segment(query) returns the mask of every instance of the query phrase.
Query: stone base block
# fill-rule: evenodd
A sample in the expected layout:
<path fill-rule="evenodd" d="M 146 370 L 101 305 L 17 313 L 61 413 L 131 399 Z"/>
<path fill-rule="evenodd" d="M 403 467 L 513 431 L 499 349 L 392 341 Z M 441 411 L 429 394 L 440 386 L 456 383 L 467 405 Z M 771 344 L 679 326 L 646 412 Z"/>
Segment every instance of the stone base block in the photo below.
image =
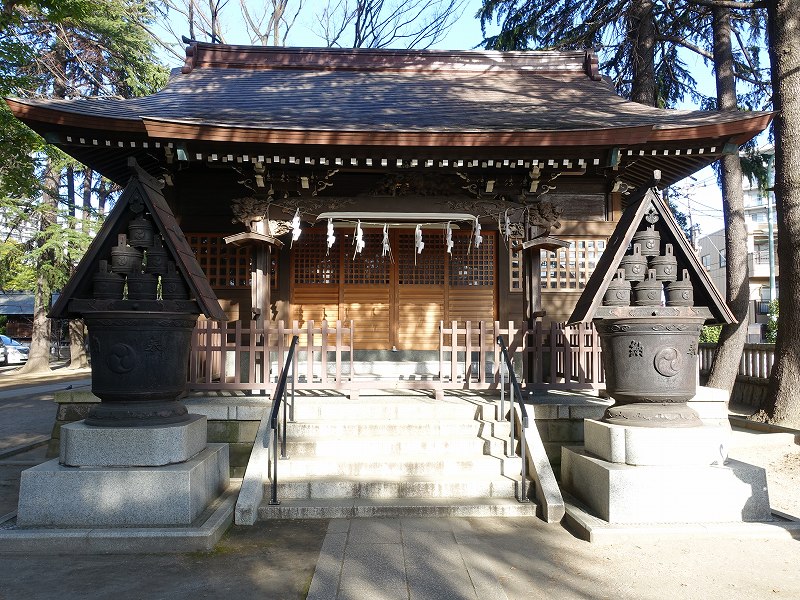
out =
<path fill-rule="evenodd" d="M 701 420 L 705 425 L 718 425 L 730 429 L 730 424 L 728 420 L 728 411 L 729 395 L 727 391 L 720 389 L 703 386 L 698 386 L 696 395 L 691 400 L 687 401 L 687 406 L 697 412 Z"/>
<path fill-rule="evenodd" d="M 206 416 L 190 415 L 190 421 L 168 425 L 137 427 L 99 427 L 88 425 L 81 421 L 62 426 L 60 436 L 60 463 L 66 466 L 117 466 L 121 467 L 158 466 L 185 462 L 206 448 L 207 436 Z"/>
<path fill-rule="evenodd" d="M 723 463 L 727 458 L 731 432 L 729 427 L 717 426 L 706 426 L 690 428 L 663 428 L 624 426 L 586 419 L 584 423 L 584 440 L 587 453 L 609 462 L 614 463 L 645 466 L 650 465 L 693 465 L 704 466 Z"/>
<path fill-rule="evenodd" d="M 228 449 L 226 444 L 211 444 L 188 462 L 157 467 L 66 467 L 53 460 L 24 471 L 21 476 L 17 523 L 20 528 L 43 527 L 81 528 L 94 527 L 147 527 L 191 524 L 212 501 L 222 494 L 229 484 L 229 470 Z"/>
<path fill-rule="evenodd" d="M 608 462 L 588 455 L 580 448 L 564 448 L 562 455 L 562 486 L 586 504 L 596 516 L 610 523 L 682 523 L 766 521 L 771 519 L 765 469 L 731 460 L 722 466 L 633 466 Z"/>

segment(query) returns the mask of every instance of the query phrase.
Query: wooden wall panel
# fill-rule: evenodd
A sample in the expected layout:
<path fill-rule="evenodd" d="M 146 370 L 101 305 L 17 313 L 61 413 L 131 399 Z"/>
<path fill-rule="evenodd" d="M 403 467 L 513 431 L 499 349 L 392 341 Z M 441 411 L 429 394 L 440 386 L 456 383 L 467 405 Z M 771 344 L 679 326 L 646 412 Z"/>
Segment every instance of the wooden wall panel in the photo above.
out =
<path fill-rule="evenodd" d="M 398 320 L 397 343 L 398 349 L 408 349 L 433 350 L 438 349 L 439 337 L 438 329 L 440 321 L 445 318 L 444 310 L 445 292 L 441 286 L 406 286 L 400 285 L 398 289 Z"/>
<path fill-rule="evenodd" d="M 391 350 L 390 333 L 390 290 L 388 285 L 379 286 L 375 285 L 344 285 L 342 292 L 342 302 L 340 306 L 340 312 L 343 320 L 355 321 L 355 329 L 354 346 L 359 349 Z"/>
<path fill-rule="evenodd" d="M 447 321 L 456 320 L 460 322 L 469 320 L 474 322 L 482 320 L 487 321 L 494 321 L 496 317 L 494 291 L 493 287 L 450 287 L 448 297 L 448 310 Z"/>
<path fill-rule="evenodd" d="M 338 285 L 320 285 L 304 286 L 294 285 L 292 297 L 292 320 L 298 320 L 301 326 L 308 320 L 321 321 L 326 318 L 329 322 L 335 322 L 339 317 L 339 290 Z"/>

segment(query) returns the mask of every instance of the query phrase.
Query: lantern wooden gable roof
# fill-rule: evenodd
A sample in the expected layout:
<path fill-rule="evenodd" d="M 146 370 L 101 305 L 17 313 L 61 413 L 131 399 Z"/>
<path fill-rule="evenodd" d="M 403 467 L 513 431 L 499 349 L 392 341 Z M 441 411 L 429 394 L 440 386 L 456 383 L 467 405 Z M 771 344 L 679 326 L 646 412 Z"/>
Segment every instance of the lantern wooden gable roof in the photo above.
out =
<path fill-rule="evenodd" d="M 735 323 L 736 319 L 731 312 L 669 209 L 652 188 L 639 200 L 627 207 L 616 227 L 570 318 L 567 323 L 585 322 L 611 315 L 614 310 L 630 310 L 602 306 L 603 297 L 632 241 L 635 233 L 649 220 L 660 234 L 661 245 L 672 244 L 679 270 L 686 269 L 693 284 L 694 307 L 708 310 L 709 322 L 725 324 Z M 659 309 L 629 307 L 637 311 Z M 604 309 L 609 315 L 603 315 Z"/>
<path fill-rule="evenodd" d="M 359 159 L 387 159 L 389 165 L 400 159 L 469 158 L 508 161 L 580 161 L 598 168 L 609 168 L 639 189 L 651 179 L 653 168 L 662 170 L 662 182 L 668 185 L 715 161 L 729 145 L 738 146 L 766 128 L 771 113 L 667 110 L 650 107 L 623 99 L 598 72 L 597 58 L 592 51 L 532 51 L 526 52 L 285 48 L 235 46 L 190 42 L 185 67 L 174 72 L 167 86 L 156 94 L 140 98 L 6 99 L 13 113 L 56 146 L 118 183 L 127 177 L 125 158 L 133 155 L 150 174 L 158 175 L 179 148 L 185 161 L 251 162 L 258 156 L 307 161 Z"/>
<path fill-rule="evenodd" d="M 117 242 L 116 235 L 123 229 L 130 218 L 130 204 L 142 202 L 162 237 L 165 245 L 201 311 L 206 317 L 218 320 L 228 319 L 219 304 L 217 298 L 166 201 L 161 191 L 163 185 L 146 173 L 131 159 L 129 166 L 133 174 L 124 191 L 112 210 L 49 314 L 50 318 L 64 318 L 81 317 L 70 308 L 71 299 L 92 299 L 93 274 L 97 271 L 99 261 L 110 255 L 111 249 Z"/>

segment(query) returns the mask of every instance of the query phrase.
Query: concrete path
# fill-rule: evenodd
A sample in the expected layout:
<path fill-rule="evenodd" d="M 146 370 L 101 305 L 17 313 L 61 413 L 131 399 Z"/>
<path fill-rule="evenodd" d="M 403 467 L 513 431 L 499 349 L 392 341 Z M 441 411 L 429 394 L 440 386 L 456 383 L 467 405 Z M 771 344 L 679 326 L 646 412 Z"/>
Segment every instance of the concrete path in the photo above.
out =
<path fill-rule="evenodd" d="M 502 600 L 507 597 L 495 575 L 486 570 L 482 557 L 490 550 L 474 533 L 469 521 L 462 519 L 334 519 L 329 524 L 307 600 L 412 600 L 453 598 L 476 600 Z"/>
<path fill-rule="evenodd" d="M 71 385 L 86 385 L 90 380 L 83 378 L 71 382 L 61 381 L 0 389 L 0 454 L 37 443 L 48 440 L 52 431 L 55 420 L 57 408 L 53 400 L 53 392 L 64 389 Z"/>
<path fill-rule="evenodd" d="M 734 600 L 800 597 L 800 573 L 795 566 L 800 558 L 800 542 L 787 536 L 758 540 L 722 530 L 709 534 L 632 540 L 610 546 L 593 545 L 574 538 L 558 524 L 546 524 L 534 517 L 514 518 L 483 518 L 435 520 L 376 519 L 332 520 L 325 535 L 307 600 L 528 600 L 540 598 L 578 600 L 612 599 L 617 600 Z"/>

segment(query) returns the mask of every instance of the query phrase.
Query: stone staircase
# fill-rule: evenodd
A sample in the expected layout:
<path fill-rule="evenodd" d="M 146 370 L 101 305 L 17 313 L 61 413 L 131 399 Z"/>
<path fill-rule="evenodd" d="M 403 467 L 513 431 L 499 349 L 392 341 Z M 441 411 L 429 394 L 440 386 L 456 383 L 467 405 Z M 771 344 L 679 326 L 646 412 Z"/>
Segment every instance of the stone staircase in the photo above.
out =
<path fill-rule="evenodd" d="M 259 519 L 288 518 L 306 518 L 490 516 L 529 516 L 537 514 L 535 503 L 520 503 L 516 499 L 521 463 L 519 457 L 505 458 L 505 448 L 508 443 L 509 423 L 497 420 L 500 402 L 473 395 L 446 395 L 442 401 L 421 393 L 372 395 L 362 392 L 359 399 L 336 396 L 296 396 L 295 422 L 287 426 L 287 458 L 278 463 L 278 506 L 269 505 L 270 483 L 266 483 L 264 499 L 258 511 Z"/>

